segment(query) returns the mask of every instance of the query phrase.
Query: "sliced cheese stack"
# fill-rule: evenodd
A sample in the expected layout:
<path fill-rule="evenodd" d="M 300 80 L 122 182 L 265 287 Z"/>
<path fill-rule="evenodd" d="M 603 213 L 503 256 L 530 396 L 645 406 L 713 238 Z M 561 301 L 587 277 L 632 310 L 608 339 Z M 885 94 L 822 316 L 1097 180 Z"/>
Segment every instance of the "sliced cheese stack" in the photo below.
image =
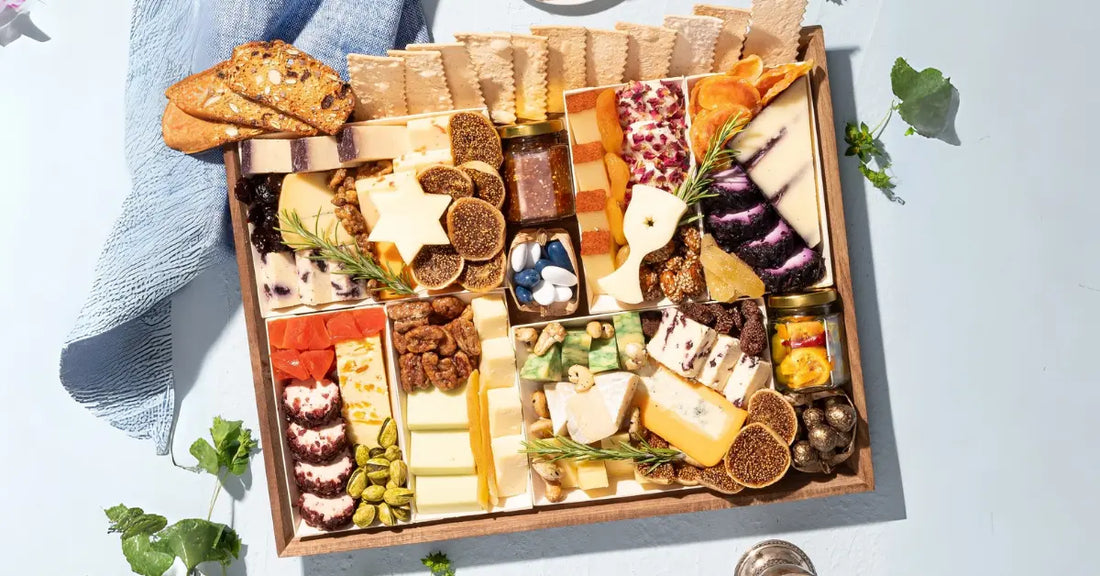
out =
<path fill-rule="evenodd" d="M 378 432 L 384 420 L 391 415 L 389 391 L 384 360 L 384 351 L 381 334 L 359 339 L 340 342 L 335 345 L 336 364 L 343 404 L 342 409 L 350 440 L 354 444 L 377 446 Z"/>
<path fill-rule="evenodd" d="M 410 431 L 409 454 L 409 470 L 415 479 L 414 498 L 418 512 L 424 514 L 447 514 L 479 511 L 478 480 L 474 448 L 470 442 L 471 428 L 465 386 L 449 392 L 433 388 L 408 393 L 406 401 L 406 425 Z"/>

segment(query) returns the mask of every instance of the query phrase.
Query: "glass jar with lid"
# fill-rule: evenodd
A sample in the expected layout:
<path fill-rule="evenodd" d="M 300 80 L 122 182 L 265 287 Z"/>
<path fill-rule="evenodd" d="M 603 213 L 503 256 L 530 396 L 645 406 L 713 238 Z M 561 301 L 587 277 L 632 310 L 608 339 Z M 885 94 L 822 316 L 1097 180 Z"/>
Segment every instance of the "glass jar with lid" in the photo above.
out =
<path fill-rule="evenodd" d="M 504 178 L 508 191 L 504 213 L 505 218 L 510 222 L 527 224 L 547 221 L 574 215 L 574 199 L 572 189 L 572 174 L 569 157 L 568 136 L 562 120 L 555 120 L 507 126 L 500 129 L 504 156 Z"/>
<path fill-rule="evenodd" d="M 844 322 L 838 293 L 832 289 L 823 289 L 798 294 L 776 295 L 768 297 L 769 331 L 776 386 L 779 391 L 803 393 L 839 387 L 850 383 L 850 372 L 844 340 Z"/>

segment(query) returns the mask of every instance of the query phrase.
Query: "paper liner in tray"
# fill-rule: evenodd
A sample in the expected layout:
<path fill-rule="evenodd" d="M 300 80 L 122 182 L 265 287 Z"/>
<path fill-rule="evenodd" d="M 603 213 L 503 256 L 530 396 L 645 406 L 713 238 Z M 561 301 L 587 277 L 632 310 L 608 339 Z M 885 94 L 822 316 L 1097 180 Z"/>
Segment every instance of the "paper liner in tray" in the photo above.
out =
<path fill-rule="evenodd" d="M 558 228 L 543 229 L 523 229 L 517 232 L 508 248 L 509 261 L 506 270 L 506 281 L 507 289 L 517 309 L 527 320 L 536 320 L 542 318 L 557 318 L 571 315 L 576 312 L 579 305 L 582 288 L 581 280 L 582 272 L 580 268 L 569 232 L 564 229 Z M 578 283 L 573 288 L 573 297 L 567 302 L 555 302 L 548 306 L 543 306 L 533 302 L 526 304 L 520 303 L 515 293 L 515 286 L 513 280 L 515 273 L 510 262 L 512 251 L 516 246 L 528 242 L 536 242 L 545 247 L 547 243 L 555 240 L 559 241 L 565 248 L 572 267 L 578 278 Z"/>

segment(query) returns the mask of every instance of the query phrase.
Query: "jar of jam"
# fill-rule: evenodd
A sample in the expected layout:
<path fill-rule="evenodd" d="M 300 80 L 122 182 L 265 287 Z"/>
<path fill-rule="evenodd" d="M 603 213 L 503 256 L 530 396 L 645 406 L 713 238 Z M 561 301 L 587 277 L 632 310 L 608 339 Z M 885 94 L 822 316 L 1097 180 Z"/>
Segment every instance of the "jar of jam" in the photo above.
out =
<path fill-rule="evenodd" d="M 504 155 L 504 178 L 508 192 L 503 214 L 510 223 L 536 223 L 574 215 L 574 199 L 572 189 L 572 173 L 570 164 L 567 133 L 561 120 L 548 121 L 508 126 L 500 129 Z"/>
<path fill-rule="evenodd" d="M 777 390 L 787 392 L 809 392 L 839 387 L 850 383 L 850 374 L 844 339 L 844 327 L 840 301 L 834 289 L 825 289 L 796 294 L 770 296 L 767 301 L 769 316 L 769 335 Z"/>

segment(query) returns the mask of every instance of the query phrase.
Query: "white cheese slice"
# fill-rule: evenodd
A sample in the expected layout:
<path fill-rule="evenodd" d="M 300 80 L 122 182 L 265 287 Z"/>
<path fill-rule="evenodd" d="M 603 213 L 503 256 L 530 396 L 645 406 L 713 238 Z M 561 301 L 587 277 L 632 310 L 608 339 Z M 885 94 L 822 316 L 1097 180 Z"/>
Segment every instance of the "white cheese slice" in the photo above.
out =
<path fill-rule="evenodd" d="M 436 51 L 441 54 L 443 66 L 447 83 L 455 109 L 483 108 L 485 104 L 477 76 L 468 52 L 464 44 L 456 42 L 452 43 L 410 44 L 404 48 L 409 51 Z"/>
<path fill-rule="evenodd" d="M 287 173 L 292 171 L 291 156 L 291 141 L 286 139 L 253 139 L 242 141 L 239 145 L 239 154 L 242 174 L 246 176 L 255 174 L 278 173 Z"/>
<path fill-rule="evenodd" d="M 253 246 L 253 260 L 256 270 L 257 290 L 262 307 L 266 310 L 281 308 L 296 305 L 301 303 L 295 257 L 292 252 L 273 252 L 261 255 Z"/>
<path fill-rule="evenodd" d="M 327 303 L 333 301 L 333 292 L 328 262 L 313 260 L 310 256 L 317 253 L 316 251 L 303 250 L 295 252 L 296 267 L 298 278 L 298 285 L 302 303 L 312 305 Z"/>
<path fill-rule="evenodd" d="M 395 173 L 402 172 L 410 172 L 415 173 L 430 166 L 439 164 L 448 165 L 453 165 L 453 159 L 450 148 L 443 149 L 429 150 L 422 152 L 411 152 L 398 157 L 393 160 L 393 169 Z"/>
<path fill-rule="evenodd" d="M 409 147 L 412 152 L 420 152 L 450 149 L 450 130 L 449 125 L 451 114 L 409 120 L 407 124 Z"/>
<path fill-rule="evenodd" d="M 816 152 L 813 142 L 808 85 L 806 76 L 797 80 L 758 114 L 732 142 L 732 146 L 737 152 L 737 160 L 746 167 L 749 175 L 781 215 L 806 242 L 809 247 L 816 247 L 821 241 L 821 233 L 814 161 Z"/>
<path fill-rule="evenodd" d="M 523 438 L 522 433 L 494 438 L 491 442 L 491 447 L 496 475 L 497 493 L 499 497 L 504 498 L 521 494 L 527 492 L 528 462 L 527 455 L 520 452 L 523 448 Z"/>
<path fill-rule="evenodd" d="M 636 374 L 625 372 L 611 372 L 597 375 L 593 387 L 583 392 L 577 392 L 566 401 L 567 427 L 570 437 L 577 442 L 588 444 L 599 441 L 615 434 L 618 430 L 640 380 Z"/>
<path fill-rule="evenodd" d="M 769 361 L 742 354 L 735 366 L 725 386 L 724 394 L 727 400 L 739 407 L 746 407 L 749 399 L 757 390 L 768 387 L 772 374 L 772 367 Z"/>
<path fill-rule="evenodd" d="M 412 474 L 433 476 L 471 474 L 475 471 L 473 454 L 471 450 L 469 433 L 466 429 L 458 431 L 412 431 L 410 435 L 410 456 L 409 469 Z"/>
<path fill-rule="evenodd" d="M 313 172 L 333 170 L 343 167 L 350 167 L 357 164 L 353 162 L 342 162 L 338 152 L 338 139 L 333 136 L 315 136 L 295 139 L 291 141 L 291 160 L 293 172 Z"/>
<path fill-rule="evenodd" d="M 718 335 L 710 354 L 704 364 L 698 378 L 699 382 L 717 391 L 722 392 L 741 355 L 739 340 L 727 335 Z"/>
<path fill-rule="evenodd" d="M 469 423 L 465 393 L 461 391 L 457 392 L 440 390 L 433 387 L 429 390 L 422 390 L 407 394 L 406 425 L 410 431 L 469 429 Z"/>
<path fill-rule="evenodd" d="M 716 43 L 724 25 L 721 19 L 709 16 L 691 15 L 666 15 L 664 21 L 664 26 L 677 31 L 677 36 L 674 44 L 669 71 L 669 76 L 685 76 L 709 73 L 712 67 Z"/>
<path fill-rule="evenodd" d="M 576 392 L 573 384 L 569 382 L 560 382 L 556 383 L 548 383 L 544 385 L 543 390 L 546 397 L 552 423 L 554 436 L 565 434 L 567 430 L 568 416 L 566 408 L 566 404 L 569 398 L 576 394 Z"/>
<path fill-rule="evenodd" d="M 714 330 L 689 318 L 677 309 L 666 308 L 662 310 L 662 320 L 657 332 L 647 345 L 648 355 L 679 375 L 690 378 L 696 378 L 702 369 L 706 359 L 709 355 L 717 336 Z"/>
<path fill-rule="evenodd" d="M 414 501 L 418 512 L 422 514 L 452 514 L 482 510 L 478 502 L 478 477 L 475 473 L 468 475 L 428 476 L 416 477 L 415 482 Z"/>
<path fill-rule="evenodd" d="M 379 160 L 390 160 L 410 151 L 409 129 L 405 126 L 390 126 L 368 125 L 366 126 L 347 126 L 340 132 L 337 150 L 341 160 L 345 162 L 361 162 Z"/>
<path fill-rule="evenodd" d="M 488 401 L 488 425 L 490 436 L 494 438 L 522 434 L 522 427 L 523 419 L 522 408 L 517 391 L 514 387 L 488 389 L 486 394 Z"/>
<path fill-rule="evenodd" d="M 409 115 L 449 110 L 453 109 L 453 102 L 446 81 L 441 53 L 433 51 L 415 51 L 391 50 L 387 53 L 392 57 L 400 57 L 405 61 L 406 79 L 406 98 Z"/>

